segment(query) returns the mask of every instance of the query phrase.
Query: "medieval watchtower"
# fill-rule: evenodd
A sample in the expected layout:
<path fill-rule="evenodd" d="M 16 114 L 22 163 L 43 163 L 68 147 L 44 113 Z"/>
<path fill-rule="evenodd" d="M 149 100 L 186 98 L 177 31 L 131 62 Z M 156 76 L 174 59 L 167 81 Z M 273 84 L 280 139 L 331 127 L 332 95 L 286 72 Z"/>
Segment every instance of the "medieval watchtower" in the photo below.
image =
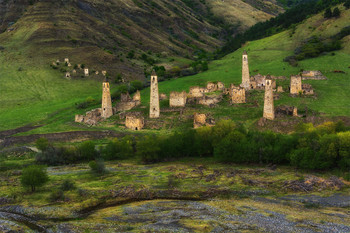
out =
<path fill-rule="evenodd" d="M 105 81 L 104 83 L 103 81 L 103 86 L 102 103 L 102 112 L 101 116 L 106 119 L 107 118 L 111 117 L 113 114 L 112 104 L 110 90 L 109 82 Z"/>
<path fill-rule="evenodd" d="M 275 117 L 274 106 L 273 90 L 272 85 L 272 80 L 270 76 L 267 76 L 266 81 L 265 89 L 264 108 L 263 117 L 270 120 L 274 120 Z"/>
<path fill-rule="evenodd" d="M 159 118 L 160 114 L 159 96 L 158 83 L 158 79 L 157 75 L 153 69 L 153 71 L 151 75 L 151 79 L 150 98 L 150 118 Z"/>
<path fill-rule="evenodd" d="M 243 52 L 242 61 L 242 82 L 241 86 L 247 90 L 251 89 L 250 88 L 250 74 L 249 70 L 248 55 L 246 51 Z"/>

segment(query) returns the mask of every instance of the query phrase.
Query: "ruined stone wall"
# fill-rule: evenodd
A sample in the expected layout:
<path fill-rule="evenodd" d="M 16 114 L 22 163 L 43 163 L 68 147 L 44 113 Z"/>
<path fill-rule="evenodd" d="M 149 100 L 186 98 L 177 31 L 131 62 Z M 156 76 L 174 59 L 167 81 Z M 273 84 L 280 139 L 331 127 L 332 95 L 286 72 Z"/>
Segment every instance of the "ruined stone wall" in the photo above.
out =
<path fill-rule="evenodd" d="M 113 114 L 112 102 L 111 98 L 109 82 L 104 82 L 103 85 L 102 103 L 102 112 L 101 116 L 106 119 L 107 118 L 111 117 Z"/>
<path fill-rule="evenodd" d="M 302 74 L 302 80 L 312 79 L 315 80 L 326 80 L 327 78 L 319 71 L 303 71 Z"/>
<path fill-rule="evenodd" d="M 157 76 L 154 71 L 151 76 L 151 80 L 150 97 L 150 118 L 159 118 L 160 114 L 159 96 L 158 83 Z"/>
<path fill-rule="evenodd" d="M 205 96 L 199 99 L 198 100 L 198 104 L 202 105 L 211 106 L 215 106 L 217 103 L 221 102 L 222 99 L 222 95 L 218 95 L 214 96 Z"/>
<path fill-rule="evenodd" d="M 218 85 L 217 84 L 212 82 L 208 82 L 206 88 L 207 89 L 206 92 L 213 92 L 218 90 Z"/>
<path fill-rule="evenodd" d="M 75 122 L 80 123 L 84 123 L 88 125 L 95 125 L 99 122 L 103 120 L 102 115 L 102 110 L 101 108 L 97 108 L 97 109 L 92 110 L 88 112 L 87 112 L 85 116 L 83 115 L 76 115 L 75 118 Z"/>
<path fill-rule="evenodd" d="M 301 76 L 291 76 L 290 89 L 290 94 L 296 95 L 302 92 L 302 81 Z"/>
<path fill-rule="evenodd" d="M 183 92 L 171 92 L 170 94 L 170 98 L 169 103 L 170 107 L 185 107 L 187 99 L 187 94 L 184 90 Z"/>
<path fill-rule="evenodd" d="M 203 126 L 214 126 L 215 124 L 215 120 L 206 114 L 194 113 L 194 127 L 195 129 Z"/>
<path fill-rule="evenodd" d="M 274 120 L 275 116 L 274 107 L 274 100 L 272 84 L 272 80 L 268 77 L 266 79 L 265 91 L 264 106 L 264 108 L 263 117 L 270 120 Z"/>
<path fill-rule="evenodd" d="M 129 94 L 130 93 L 122 93 L 121 96 L 121 101 L 117 103 L 116 107 L 116 111 L 118 112 L 123 111 L 127 111 L 132 109 L 135 107 L 139 106 L 141 103 L 141 96 L 139 91 L 137 91 L 134 95 L 132 99 Z"/>
<path fill-rule="evenodd" d="M 140 112 L 134 112 L 132 113 L 128 113 L 126 116 L 125 124 L 126 128 L 134 130 L 140 130 L 144 128 L 145 123 L 144 118 Z"/>
<path fill-rule="evenodd" d="M 250 85 L 250 74 L 249 70 L 248 55 L 246 51 L 244 51 L 242 58 L 242 82 L 241 86 L 247 90 L 249 90 L 251 86 Z"/>
<path fill-rule="evenodd" d="M 203 97 L 206 91 L 205 88 L 202 88 L 198 86 L 194 86 L 196 87 L 191 87 L 189 93 L 189 97 L 198 98 Z"/>
<path fill-rule="evenodd" d="M 242 87 L 237 87 L 232 84 L 231 83 L 230 92 L 231 103 L 246 103 L 246 94 L 245 96 L 246 90 Z"/>
<path fill-rule="evenodd" d="M 302 86 L 303 94 L 308 95 L 314 95 L 314 91 L 311 85 L 309 84 L 302 84 Z"/>

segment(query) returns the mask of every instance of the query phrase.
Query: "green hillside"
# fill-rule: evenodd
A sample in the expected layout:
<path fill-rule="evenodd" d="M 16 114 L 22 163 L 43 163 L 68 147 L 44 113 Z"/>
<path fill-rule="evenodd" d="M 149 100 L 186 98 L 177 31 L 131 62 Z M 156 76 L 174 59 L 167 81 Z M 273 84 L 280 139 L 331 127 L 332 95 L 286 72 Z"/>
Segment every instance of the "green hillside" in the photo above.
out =
<path fill-rule="evenodd" d="M 293 74 L 297 74 L 302 70 L 319 70 L 328 77 L 328 80 L 316 81 L 308 81 L 314 88 L 318 98 L 291 98 L 288 93 L 282 93 L 280 100 L 276 101 L 276 105 L 286 104 L 298 106 L 300 110 L 306 107 L 329 116 L 350 116 L 350 88 L 349 65 L 350 55 L 349 36 L 342 39 L 343 48 L 333 53 L 328 53 L 319 57 L 300 61 L 296 68 L 283 61 L 285 57 L 293 55 L 293 51 L 298 47 L 308 38 L 313 35 L 326 39 L 339 32 L 345 27 L 350 25 L 349 21 L 350 11 L 341 7 L 341 18 L 326 19 L 320 14 L 309 18 L 294 28 L 261 40 L 249 42 L 241 49 L 219 60 L 212 62 L 209 66 L 209 71 L 192 76 L 175 79 L 159 83 L 160 92 L 168 94 L 172 91 L 188 90 L 192 86 L 198 85 L 203 86 L 209 81 L 221 81 L 228 85 L 232 83 L 237 84 L 241 83 L 241 55 L 243 50 L 247 50 L 249 54 L 250 68 L 252 76 L 258 73 L 265 74 L 289 76 Z M 99 100 L 101 93 L 101 86 L 99 82 L 93 81 L 90 77 L 86 80 L 65 80 L 59 72 L 48 67 L 42 70 L 45 61 L 35 66 L 21 55 L 27 50 L 16 49 L 11 51 L 7 50 L 2 52 L 0 75 L 2 82 L 0 89 L 2 94 L 0 100 L 0 129 L 9 129 L 31 123 L 39 123 L 47 126 L 33 132 L 60 131 L 82 129 L 79 125 L 73 123 L 74 115 L 87 110 L 76 110 L 75 105 L 89 97 Z M 251 123 L 262 116 L 263 92 L 254 93 L 248 97 L 249 102 L 258 101 L 259 107 L 250 107 L 251 103 L 231 107 L 226 101 L 215 108 L 198 107 L 189 111 L 207 112 L 213 114 L 215 118 L 230 118 Z M 142 94 L 142 103 L 147 106 L 149 101 L 149 89 L 143 89 Z M 23 61 L 23 71 L 18 71 L 18 65 L 11 61 Z M 286 89 L 289 84 L 289 80 L 277 82 Z M 345 74 L 332 72 L 336 69 L 346 72 Z M 118 119 L 114 116 L 109 122 Z M 11 42 L 13 46 L 17 43 L 15 40 Z M 112 88 L 116 88 L 116 84 L 112 84 Z M 15 59 L 12 54 L 17 54 Z M 147 112 L 147 109 L 141 110 Z"/>

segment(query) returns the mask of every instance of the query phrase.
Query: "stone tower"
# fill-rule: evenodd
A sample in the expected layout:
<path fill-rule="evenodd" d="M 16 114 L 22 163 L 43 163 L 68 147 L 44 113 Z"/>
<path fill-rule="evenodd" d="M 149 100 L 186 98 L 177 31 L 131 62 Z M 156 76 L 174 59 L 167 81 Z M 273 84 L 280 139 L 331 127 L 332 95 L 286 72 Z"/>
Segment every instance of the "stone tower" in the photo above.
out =
<path fill-rule="evenodd" d="M 274 101 L 273 94 L 272 81 L 270 76 L 267 76 L 266 78 L 265 93 L 264 104 L 264 108 L 263 117 L 270 120 L 274 120 L 275 116 L 274 107 Z"/>
<path fill-rule="evenodd" d="M 103 86 L 102 103 L 102 111 L 101 115 L 105 120 L 113 115 L 113 111 L 111 98 L 109 82 L 105 81 L 104 83 L 103 81 Z"/>
<path fill-rule="evenodd" d="M 251 89 L 250 88 L 250 75 L 249 70 L 248 55 L 246 51 L 243 52 L 242 61 L 242 82 L 241 86 L 247 90 Z"/>
<path fill-rule="evenodd" d="M 151 75 L 151 79 L 150 98 L 150 118 L 159 118 L 160 114 L 159 95 L 157 75 L 153 69 L 153 71 Z"/>
<path fill-rule="evenodd" d="M 300 94 L 298 93 L 302 92 L 302 77 L 298 75 L 299 76 L 291 76 L 290 89 L 290 94 Z"/>

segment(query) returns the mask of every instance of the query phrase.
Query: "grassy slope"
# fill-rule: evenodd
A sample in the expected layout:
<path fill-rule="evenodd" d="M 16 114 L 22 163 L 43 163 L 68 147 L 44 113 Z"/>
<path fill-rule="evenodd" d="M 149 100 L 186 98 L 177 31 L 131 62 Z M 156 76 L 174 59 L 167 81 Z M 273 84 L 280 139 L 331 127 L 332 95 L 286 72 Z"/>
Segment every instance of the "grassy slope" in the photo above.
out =
<path fill-rule="evenodd" d="M 0 88 L 2 94 L 0 98 L 0 130 L 12 128 L 33 122 L 41 122 L 49 125 L 33 132 L 48 132 L 80 129 L 79 125 L 73 124 L 74 114 L 83 112 L 74 109 L 74 103 L 82 101 L 89 97 L 100 98 L 101 88 L 99 82 L 89 81 L 68 81 L 62 78 L 60 73 L 47 68 L 43 69 L 44 63 L 32 66 L 23 66 L 24 71 L 18 72 L 18 63 L 26 64 L 27 60 L 23 60 L 21 53 L 26 52 L 18 45 L 19 41 L 14 40 L 5 45 L 10 49 L 2 54 L 0 65 L 0 76 L 2 84 Z M 249 51 L 250 68 L 253 75 L 257 73 L 288 76 L 292 74 L 297 74 L 301 69 L 310 70 L 321 70 L 329 79 L 325 81 L 308 81 L 315 88 L 318 98 L 292 98 L 286 93 L 282 94 L 280 100 L 276 101 L 276 105 L 285 104 L 302 107 L 306 105 L 310 108 L 324 113 L 330 116 L 350 116 L 350 107 L 349 103 L 350 93 L 350 79 L 348 74 L 334 74 L 332 70 L 343 70 L 348 72 L 350 54 L 349 37 L 344 39 L 345 48 L 336 52 L 334 57 L 329 54 L 318 58 L 310 59 L 300 62 L 299 67 L 292 67 L 282 61 L 284 57 L 291 55 L 298 44 L 312 34 L 324 36 L 333 35 L 349 24 L 348 19 L 350 12 L 341 8 L 343 17 L 326 21 L 319 15 L 310 18 L 298 26 L 294 35 L 290 37 L 290 31 L 286 31 L 268 38 L 247 43 L 244 48 Z M 177 79 L 160 83 L 160 91 L 168 94 L 172 91 L 188 90 L 192 86 L 198 85 L 203 86 L 209 81 L 223 81 L 227 86 L 231 83 L 237 84 L 241 82 L 241 49 L 221 59 L 210 64 L 210 70 L 194 76 Z M 189 110 L 189 114 L 195 111 L 211 113 L 217 118 L 227 117 L 237 120 L 243 120 L 249 123 L 262 116 L 263 92 L 249 96 L 249 101 L 258 100 L 260 107 L 256 108 L 249 108 L 249 103 L 233 107 L 226 103 L 222 103 L 219 107 L 213 108 L 199 107 Z M 142 103 L 147 106 L 149 101 L 149 89 L 144 89 L 142 93 Z M 277 83 L 287 88 L 289 81 L 279 82 Z M 48 115 L 56 112 L 55 117 L 46 119 Z M 26 35 L 30 35 L 30 31 L 17 32 Z M 6 55 L 7 51 L 11 56 Z M 16 58 L 12 54 L 17 54 Z"/>
<path fill-rule="evenodd" d="M 231 83 L 238 84 L 241 82 L 241 56 L 243 49 L 248 50 L 250 64 L 250 68 L 252 75 L 259 73 L 263 74 L 280 75 L 288 76 L 299 73 L 300 69 L 309 70 L 320 70 L 328 77 L 328 81 L 306 81 L 313 85 L 318 97 L 316 100 L 311 98 L 291 98 L 287 94 L 283 94 L 281 99 L 276 101 L 276 105 L 282 104 L 297 105 L 297 106 L 306 105 L 313 109 L 324 113 L 331 116 L 338 116 L 343 115 L 350 116 L 350 78 L 348 74 L 336 74 L 331 71 L 338 70 L 349 72 L 349 63 L 350 55 L 349 50 L 348 37 L 343 40 L 343 49 L 336 52 L 334 56 L 330 54 L 307 60 L 300 62 L 298 67 L 293 67 L 282 61 L 285 57 L 293 54 L 293 50 L 304 40 L 313 35 L 318 35 L 324 37 L 328 37 L 338 32 L 344 27 L 349 25 L 350 10 L 345 11 L 342 7 L 342 15 L 339 19 L 324 20 L 321 14 L 310 18 L 298 26 L 295 34 L 290 38 L 290 31 L 286 31 L 268 38 L 247 43 L 243 48 L 229 55 L 222 59 L 212 63 L 208 72 L 203 73 L 193 76 L 164 82 L 159 85 L 160 92 L 168 93 L 173 90 L 177 91 L 184 90 L 188 91 L 191 86 L 198 85 L 204 86 L 209 81 L 222 81 L 227 85 Z M 143 103 L 149 102 L 148 90 L 142 91 Z M 277 82 L 287 88 L 289 83 L 285 81 L 283 82 Z M 233 113 L 241 108 L 233 108 L 229 111 Z M 252 113 L 257 112 L 253 108 Z"/>

